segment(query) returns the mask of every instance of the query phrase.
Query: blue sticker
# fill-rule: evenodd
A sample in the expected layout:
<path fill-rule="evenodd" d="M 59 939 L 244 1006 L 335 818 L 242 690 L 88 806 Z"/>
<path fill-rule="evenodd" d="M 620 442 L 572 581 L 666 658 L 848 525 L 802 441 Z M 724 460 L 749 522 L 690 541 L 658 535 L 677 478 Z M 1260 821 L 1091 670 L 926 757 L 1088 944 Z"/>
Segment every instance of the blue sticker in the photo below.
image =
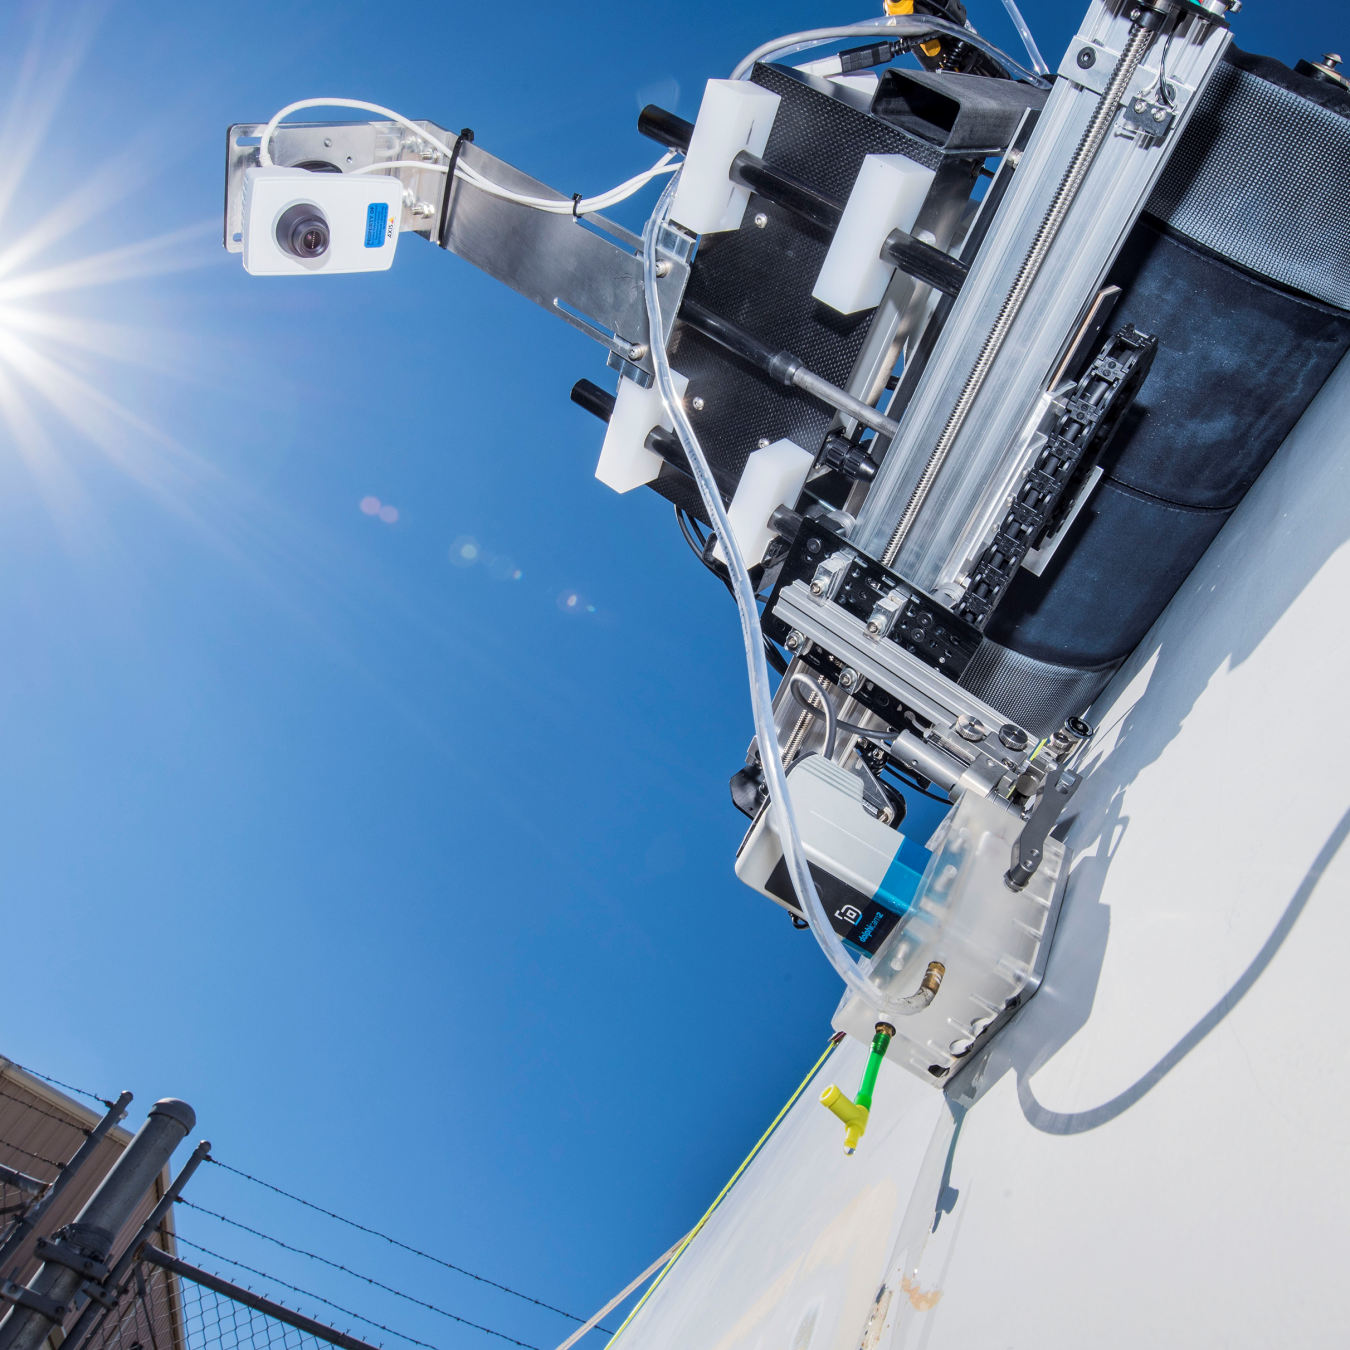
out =
<path fill-rule="evenodd" d="M 365 248 L 377 248 L 382 246 L 388 220 L 388 207 L 386 203 L 379 202 L 368 205 L 365 244 Z"/>

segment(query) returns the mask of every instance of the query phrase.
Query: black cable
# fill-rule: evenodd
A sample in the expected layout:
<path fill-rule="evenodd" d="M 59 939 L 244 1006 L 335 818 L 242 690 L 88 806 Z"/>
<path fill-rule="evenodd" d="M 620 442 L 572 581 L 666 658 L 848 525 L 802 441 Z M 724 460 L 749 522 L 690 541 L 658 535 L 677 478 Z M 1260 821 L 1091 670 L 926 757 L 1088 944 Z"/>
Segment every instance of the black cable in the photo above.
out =
<path fill-rule="evenodd" d="M 553 1312 L 578 1323 L 583 1323 L 585 1319 L 560 1309 L 414 1247 L 396 1238 L 347 1218 L 224 1163 L 209 1155 L 205 1160 L 238 1176 L 355 1229 L 382 1239 L 403 1250 Z"/>
<path fill-rule="evenodd" d="M 789 666 L 776 647 L 766 635 L 762 635 L 766 660 L 769 666 L 781 677 L 786 675 Z"/>
<path fill-rule="evenodd" d="M 908 778 L 888 760 L 882 769 L 889 772 L 899 779 L 901 786 L 949 807 L 953 804 L 950 798 L 932 793 L 922 788 Z"/>

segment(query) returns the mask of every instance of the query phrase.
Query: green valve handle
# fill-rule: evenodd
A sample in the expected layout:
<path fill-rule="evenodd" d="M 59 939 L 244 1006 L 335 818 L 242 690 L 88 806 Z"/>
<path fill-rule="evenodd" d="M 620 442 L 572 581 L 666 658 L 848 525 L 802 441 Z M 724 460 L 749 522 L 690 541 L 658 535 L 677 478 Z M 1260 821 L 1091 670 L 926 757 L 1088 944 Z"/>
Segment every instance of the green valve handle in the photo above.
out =
<path fill-rule="evenodd" d="M 866 1064 L 855 1100 L 851 1100 L 836 1086 L 832 1085 L 821 1095 L 820 1102 L 845 1124 L 845 1153 L 852 1156 L 867 1125 L 876 1081 L 882 1061 L 895 1032 L 894 1026 L 880 1021 L 876 1026 L 870 1054 Z"/>

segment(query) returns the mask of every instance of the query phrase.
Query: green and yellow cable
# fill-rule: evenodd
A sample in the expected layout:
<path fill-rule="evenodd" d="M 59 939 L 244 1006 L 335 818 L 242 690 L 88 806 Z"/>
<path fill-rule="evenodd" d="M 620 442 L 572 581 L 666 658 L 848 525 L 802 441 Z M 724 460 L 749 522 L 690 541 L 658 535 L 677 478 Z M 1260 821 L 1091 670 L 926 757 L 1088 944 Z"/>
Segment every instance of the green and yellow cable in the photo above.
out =
<path fill-rule="evenodd" d="M 695 1226 L 679 1244 L 659 1274 L 608 1342 L 605 1350 L 614 1345 L 655 1290 L 700 1231 L 809 1084 L 843 1038 L 842 1032 L 832 1038 L 822 1054 Z"/>

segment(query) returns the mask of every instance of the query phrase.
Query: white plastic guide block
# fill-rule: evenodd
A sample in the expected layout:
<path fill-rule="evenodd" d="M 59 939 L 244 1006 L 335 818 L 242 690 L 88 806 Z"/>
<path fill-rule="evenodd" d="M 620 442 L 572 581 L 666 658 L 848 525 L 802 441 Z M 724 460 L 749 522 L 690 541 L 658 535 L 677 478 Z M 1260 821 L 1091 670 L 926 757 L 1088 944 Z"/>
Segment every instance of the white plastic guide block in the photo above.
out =
<path fill-rule="evenodd" d="M 934 172 L 903 155 L 866 155 L 812 293 L 813 297 L 841 313 L 850 314 L 878 305 L 895 268 L 879 258 L 880 248 L 892 229 L 911 231 L 934 178 Z"/>
<path fill-rule="evenodd" d="M 658 386 L 643 388 L 630 379 L 620 378 L 614 410 L 609 420 L 595 477 L 617 492 L 623 493 L 654 480 L 659 474 L 663 459 L 645 447 L 646 436 L 658 425 L 670 430 L 673 425 L 667 414 Z M 687 378 L 672 370 L 671 375 L 678 395 L 682 398 L 688 382 Z"/>
<path fill-rule="evenodd" d="M 790 440 L 782 439 L 770 445 L 756 450 L 750 456 L 727 513 L 729 522 L 748 568 L 761 561 L 773 535 L 768 523 L 770 515 L 781 504 L 793 505 L 799 496 L 813 462 L 813 456 Z M 713 551 L 718 560 L 726 561 L 719 545 Z"/>
<path fill-rule="evenodd" d="M 733 159 L 742 151 L 762 156 L 778 109 L 780 96 L 747 81 L 716 79 L 708 80 L 670 214 L 673 219 L 698 235 L 738 229 L 751 193 L 730 181 L 728 174 Z"/>

